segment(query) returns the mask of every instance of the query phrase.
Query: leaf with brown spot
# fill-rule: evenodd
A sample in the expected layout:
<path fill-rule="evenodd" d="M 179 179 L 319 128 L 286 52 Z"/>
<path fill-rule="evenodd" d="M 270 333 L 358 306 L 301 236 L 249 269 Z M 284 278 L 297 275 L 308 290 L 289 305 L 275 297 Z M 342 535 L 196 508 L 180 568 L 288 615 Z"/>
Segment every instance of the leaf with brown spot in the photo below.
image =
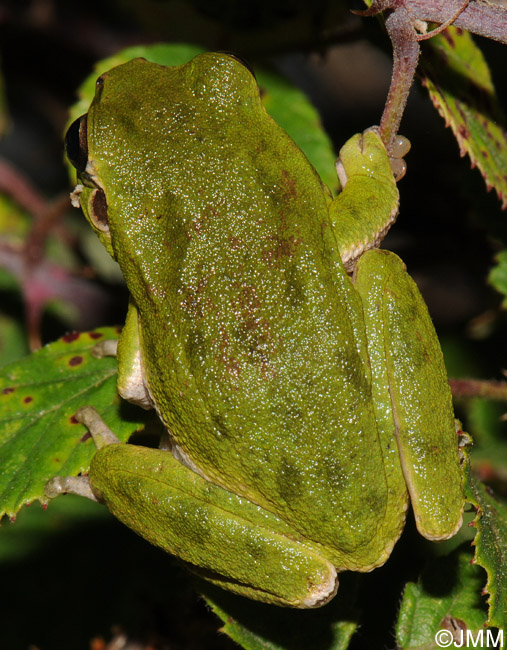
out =
<path fill-rule="evenodd" d="M 495 188 L 503 208 L 507 208 L 507 121 L 499 105 L 488 66 L 480 50 L 474 42 L 470 34 L 454 27 L 450 27 L 443 34 L 430 39 L 423 44 L 423 54 L 421 61 L 422 80 L 429 92 L 432 102 L 453 132 L 459 145 L 461 155 L 469 154 L 473 168 L 477 166 L 485 180 L 488 189 Z"/>
<path fill-rule="evenodd" d="M 70 332 L 72 333 L 68 333 L 61 338 L 62 342 L 67 343 L 71 343 L 77 340 L 78 340 L 82 333 L 78 332 Z"/>
<path fill-rule="evenodd" d="M 486 614 L 484 600 L 479 596 L 485 577 L 483 570 L 471 563 L 472 554 L 469 547 L 461 546 L 448 556 L 439 557 L 427 564 L 417 582 L 410 582 L 406 584 L 399 610 L 396 631 L 397 647 L 407 649 L 418 650 L 438 648 L 435 638 L 442 638 L 442 647 L 466 647 L 466 643 L 461 645 L 461 629 L 470 630 L 474 639 L 481 630 L 486 638 L 484 629 Z M 446 629 L 448 634 L 442 633 Z"/>
<path fill-rule="evenodd" d="M 119 438 L 124 441 L 146 421 L 146 414 L 139 409 L 126 411 L 117 394 L 116 385 L 117 363 L 113 357 L 97 359 L 90 353 L 98 338 L 116 339 L 116 328 L 103 328 L 93 332 L 68 335 L 19 361 L 4 367 L 0 376 L 0 515 L 14 516 L 24 504 L 43 498 L 44 487 L 47 481 L 57 475 L 75 475 L 86 472 L 96 448 L 85 427 L 76 421 L 74 414 L 80 406 L 94 405 Z"/>
<path fill-rule="evenodd" d="M 477 531 L 474 543 L 475 547 L 474 563 L 483 567 L 487 573 L 487 582 L 483 593 L 488 595 L 489 612 L 487 624 L 507 631 L 507 505 L 486 486 L 476 478 L 468 465 L 465 474 L 466 478 L 465 487 L 467 500 L 475 505 L 479 513 L 473 523 Z"/>

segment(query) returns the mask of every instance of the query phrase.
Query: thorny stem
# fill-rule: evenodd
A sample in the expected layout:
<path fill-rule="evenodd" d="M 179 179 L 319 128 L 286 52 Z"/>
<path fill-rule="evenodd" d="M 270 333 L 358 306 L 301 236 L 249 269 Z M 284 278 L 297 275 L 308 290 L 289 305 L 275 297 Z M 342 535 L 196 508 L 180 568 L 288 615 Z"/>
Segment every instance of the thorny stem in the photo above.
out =
<path fill-rule="evenodd" d="M 417 34 L 414 28 L 412 18 L 406 9 L 400 7 L 399 9 L 390 13 L 386 19 L 386 28 L 390 36 L 393 47 L 393 69 L 391 82 L 385 106 L 380 123 L 380 135 L 389 153 L 399 128 L 415 73 L 420 52 L 420 47 L 416 38 Z"/>
<path fill-rule="evenodd" d="M 501 6 L 489 4 L 486 0 L 373 0 L 369 9 L 357 13 L 367 16 L 375 15 L 381 11 L 386 11 L 386 27 L 393 45 L 393 74 L 384 112 L 380 124 L 380 131 L 382 139 L 389 151 L 398 131 L 416 69 L 420 50 L 418 41 L 426 38 L 432 34 L 420 35 L 416 29 L 422 21 L 430 21 L 445 26 L 451 23 L 474 33 L 507 43 L 507 10 Z M 437 28 L 435 34 L 440 32 L 442 28 Z"/>
<path fill-rule="evenodd" d="M 430 33 L 420 34 L 416 37 L 418 41 L 427 40 L 440 33 L 446 29 L 451 25 L 455 23 L 460 14 L 464 11 L 469 4 L 470 0 L 464 0 L 462 5 L 446 22 L 442 23 L 439 27 L 432 30 Z"/>
<path fill-rule="evenodd" d="M 453 22 L 455 26 L 485 37 L 502 42 L 507 44 L 507 9 L 497 4 L 492 4 L 484 0 L 471 0 Z M 411 12 L 420 20 L 433 22 L 441 24 L 449 19 L 449 17 L 458 13 L 463 5 L 463 0 L 406 0 L 405 4 L 409 5 Z"/>
<path fill-rule="evenodd" d="M 0 157 L 0 189 L 12 196 L 21 207 L 31 214 L 33 225 L 23 248 L 18 250 L 1 241 L 0 256 L 4 265 L 17 275 L 21 285 L 24 298 L 25 316 L 30 348 L 33 350 L 41 347 L 40 324 L 43 307 L 50 298 L 57 295 L 54 286 L 47 288 L 38 280 L 43 262 L 46 239 L 50 232 L 63 215 L 69 203 L 68 195 L 57 197 L 52 203 L 45 199 L 20 172 Z"/>

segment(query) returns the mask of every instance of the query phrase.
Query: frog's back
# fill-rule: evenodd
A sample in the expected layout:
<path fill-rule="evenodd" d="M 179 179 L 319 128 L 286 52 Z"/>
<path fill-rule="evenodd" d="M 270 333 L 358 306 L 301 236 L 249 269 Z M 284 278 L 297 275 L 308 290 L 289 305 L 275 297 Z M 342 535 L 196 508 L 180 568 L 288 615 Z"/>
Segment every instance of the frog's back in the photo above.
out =
<path fill-rule="evenodd" d="M 292 140 L 265 114 L 249 72 L 225 55 L 204 55 L 215 59 L 198 58 L 183 68 L 169 69 L 153 66 L 150 101 L 136 97 L 143 115 L 131 127 L 140 131 L 135 158 L 144 171 L 137 182 L 123 165 L 118 173 L 125 175 L 120 203 L 124 206 L 116 253 L 140 313 L 144 360 L 149 387 L 160 413 L 179 448 L 204 475 L 282 516 L 307 538 L 319 529 L 319 542 L 332 545 L 339 529 L 341 550 L 351 552 L 374 535 L 386 502 L 382 461 L 376 434 L 358 299 L 337 258 L 335 242 L 328 220 L 326 195 L 316 173 Z M 143 201 L 147 193 L 157 198 L 147 207 Z M 146 122 L 155 133 L 141 133 Z"/>

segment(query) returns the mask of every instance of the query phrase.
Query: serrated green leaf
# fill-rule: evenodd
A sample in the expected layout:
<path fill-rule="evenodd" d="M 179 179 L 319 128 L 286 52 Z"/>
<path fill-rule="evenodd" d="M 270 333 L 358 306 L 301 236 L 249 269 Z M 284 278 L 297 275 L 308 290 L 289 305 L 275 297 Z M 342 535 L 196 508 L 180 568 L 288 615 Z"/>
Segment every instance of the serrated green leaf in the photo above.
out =
<path fill-rule="evenodd" d="M 507 505 L 498 498 L 483 484 L 475 477 L 468 467 L 465 473 L 466 479 L 465 487 L 467 500 L 475 505 L 478 509 L 478 515 L 474 523 L 477 530 L 475 541 L 476 550 L 475 555 L 475 562 L 486 570 L 487 576 L 486 591 L 489 595 L 488 603 L 489 607 L 488 625 L 500 627 L 507 633 Z"/>
<path fill-rule="evenodd" d="M 507 250 L 503 250 L 495 256 L 496 266 L 491 269 L 488 277 L 488 281 L 498 292 L 504 296 L 502 304 L 503 309 L 507 308 Z"/>
<path fill-rule="evenodd" d="M 346 650 L 349 646 L 352 636 L 358 627 L 358 612 L 354 610 L 358 581 L 357 573 L 343 574 L 339 593 L 329 604 L 321 608 L 312 610 L 298 610 L 274 607 L 233 595 L 199 580 L 199 591 L 203 593 L 210 607 L 224 623 L 221 630 L 246 650 L 334 650 Z"/>
<path fill-rule="evenodd" d="M 470 34 L 454 27 L 449 27 L 444 33 L 428 40 L 424 43 L 421 64 L 423 83 L 427 88 L 434 105 L 451 128 L 460 148 L 461 155 L 469 154 L 473 166 L 477 166 L 484 178 L 488 189 L 495 188 L 503 207 L 507 207 L 507 140 L 506 119 L 499 106 L 488 66 L 481 51 L 474 42 Z"/>
<path fill-rule="evenodd" d="M 261 97 L 267 111 L 289 134 L 303 151 L 317 170 L 324 182 L 332 189 L 338 185 L 337 178 L 334 168 L 335 156 L 331 142 L 321 125 L 318 113 L 303 93 L 280 75 L 256 67 L 257 80 L 262 91 Z M 205 50 L 197 46 L 188 44 L 155 44 L 127 48 L 108 58 L 97 63 L 92 74 L 81 85 L 78 92 L 79 100 L 71 109 L 69 123 L 87 111 L 95 91 L 95 83 L 98 76 L 113 67 L 137 57 L 143 57 L 149 61 L 163 65 L 179 66 Z M 73 170 L 72 179 L 76 175 Z"/>
<path fill-rule="evenodd" d="M 8 315 L 0 313 L 0 367 L 4 366 L 28 354 L 28 349 L 26 332 L 23 326 L 18 320 L 13 318 Z"/>
<path fill-rule="evenodd" d="M 473 436 L 474 445 L 471 455 L 472 468 L 477 477 L 487 481 L 491 487 L 507 485 L 507 423 L 504 416 L 506 411 L 505 403 L 477 397 L 467 400 L 463 406 L 465 410 L 469 433 Z"/>
<path fill-rule="evenodd" d="M 73 528 L 79 525 L 85 526 L 93 522 L 105 520 L 110 516 L 108 510 L 100 504 L 74 495 L 68 495 L 64 498 L 53 500 L 46 511 L 38 502 L 33 503 L 30 508 L 25 508 L 20 511 L 14 524 L 4 520 L 0 529 L 0 566 L 19 561 L 44 547 L 47 542 L 55 544 L 55 536 L 67 535 Z"/>
<path fill-rule="evenodd" d="M 13 517 L 22 505 L 31 503 L 35 499 L 43 499 L 44 486 L 48 480 L 57 475 L 75 475 L 88 470 L 95 447 L 85 427 L 74 420 L 74 413 L 80 406 L 94 405 L 118 437 L 124 441 L 135 431 L 141 427 L 146 418 L 141 410 L 126 406 L 117 395 L 116 384 L 117 365 L 115 358 L 96 359 L 91 352 L 98 341 L 117 338 L 117 328 L 102 328 L 92 332 L 70 334 L 27 357 L 2 369 L 0 379 L 0 515 L 6 514 Z"/>
<path fill-rule="evenodd" d="M 428 565 L 417 583 L 408 583 L 404 592 L 396 628 L 396 635 L 398 647 L 403 649 L 432 650 L 436 647 L 435 636 L 440 630 L 447 630 L 451 633 L 466 628 L 476 633 L 483 629 L 486 618 L 486 607 L 480 596 L 485 577 L 482 568 L 471 564 L 472 555 L 471 550 L 460 548 L 447 557 L 439 558 Z M 444 638 L 450 638 L 448 633 L 444 633 Z"/>

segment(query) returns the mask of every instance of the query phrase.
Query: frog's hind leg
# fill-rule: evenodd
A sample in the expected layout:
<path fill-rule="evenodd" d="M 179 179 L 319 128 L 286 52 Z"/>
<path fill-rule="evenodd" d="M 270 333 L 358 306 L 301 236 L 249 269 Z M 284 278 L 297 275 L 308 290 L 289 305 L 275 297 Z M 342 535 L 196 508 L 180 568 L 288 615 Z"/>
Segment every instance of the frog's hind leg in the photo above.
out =
<path fill-rule="evenodd" d="M 277 516 L 240 497 L 210 482 L 182 464 L 168 451 L 122 444 L 92 407 L 84 407 L 75 416 L 89 428 L 98 450 L 92 460 L 88 477 L 56 477 L 46 484 L 46 498 L 52 498 L 67 491 L 104 503 L 119 520 L 153 544 L 181 559 L 202 577 L 235 593 L 268 603 L 303 608 L 319 607 L 335 596 L 338 584 L 336 569 L 317 549 L 296 540 L 297 534 Z"/>
<path fill-rule="evenodd" d="M 89 476 L 93 491 L 118 519 L 153 544 L 189 564 L 199 575 L 231 591 L 264 602 L 302 608 L 317 607 L 329 601 L 337 591 L 337 575 L 333 564 L 321 555 L 319 550 L 295 539 L 296 534 L 275 515 L 263 510 L 253 503 L 211 483 L 177 461 L 170 452 L 124 444 L 105 446 L 93 458 Z"/>
<path fill-rule="evenodd" d="M 391 417 L 403 475 L 408 489 L 418 529 L 423 536 L 433 540 L 445 539 L 455 534 L 461 525 L 464 502 L 460 464 L 451 395 L 441 349 L 425 303 L 403 263 L 395 254 L 382 250 L 372 250 L 364 254 L 358 262 L 354 279 L 356 288 L 362 296 L 368 344 L 374 383 L 385 387 L 389 396 Z"/>

